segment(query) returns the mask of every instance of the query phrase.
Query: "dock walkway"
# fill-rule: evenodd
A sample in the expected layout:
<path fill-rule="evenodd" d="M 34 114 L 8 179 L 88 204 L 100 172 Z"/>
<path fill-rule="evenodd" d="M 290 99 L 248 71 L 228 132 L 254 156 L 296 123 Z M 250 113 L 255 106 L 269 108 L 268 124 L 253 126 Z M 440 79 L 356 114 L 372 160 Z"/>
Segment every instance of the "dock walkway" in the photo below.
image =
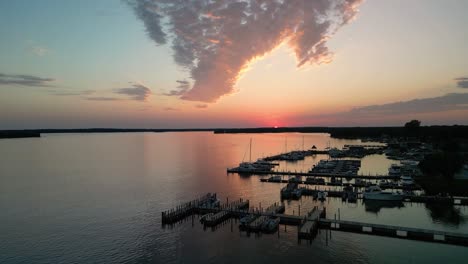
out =
<path fill-rule="evenodd" d="M 460 245 L 468 246 L 468 234 L 465 234 L 449 232 L 415 228 L 397 226 L 377 224 L 366 223 L 350 221 L 326 219 L 323 218 L 319 220 L 320 226 L 336 230 L 347 232 L 360 233 L 406 239 L 426 241 Z"/>

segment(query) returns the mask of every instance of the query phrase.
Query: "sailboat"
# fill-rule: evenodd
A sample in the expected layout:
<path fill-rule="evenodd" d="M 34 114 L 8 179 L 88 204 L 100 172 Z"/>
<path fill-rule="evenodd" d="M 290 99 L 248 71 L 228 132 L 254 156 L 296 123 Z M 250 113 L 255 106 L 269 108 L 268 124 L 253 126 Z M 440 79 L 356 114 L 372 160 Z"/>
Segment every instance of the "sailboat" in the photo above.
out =
<path fill-rule="evenodd" d="M 238 168 L 237 169 L 238 172 L 245 173 L 250 173 L 262 171 L 261 172 L 267 171 L 271 171 L 272 169 L 275 165 L 270 162 L 260 159 L 256 160 L 258 161 L 252 162 L 251 161 L 252 140 L 253 139 L 250 139 L 249 148 L 249 162 L 242 162 L 240 163 Z"/>

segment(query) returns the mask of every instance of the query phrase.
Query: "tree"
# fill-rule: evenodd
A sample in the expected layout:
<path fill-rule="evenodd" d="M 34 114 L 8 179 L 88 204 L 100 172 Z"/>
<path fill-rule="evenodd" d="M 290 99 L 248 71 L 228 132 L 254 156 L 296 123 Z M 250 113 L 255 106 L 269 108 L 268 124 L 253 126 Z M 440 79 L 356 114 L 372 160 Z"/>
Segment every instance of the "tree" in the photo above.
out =
<path fill-rule="evenodd" d="M 406 123 L 405 124 L 405 128 L 413 129 L 415 128 L 419 128 L 421 123 L 421 121 L 417 120 L 412 120 Z"/>

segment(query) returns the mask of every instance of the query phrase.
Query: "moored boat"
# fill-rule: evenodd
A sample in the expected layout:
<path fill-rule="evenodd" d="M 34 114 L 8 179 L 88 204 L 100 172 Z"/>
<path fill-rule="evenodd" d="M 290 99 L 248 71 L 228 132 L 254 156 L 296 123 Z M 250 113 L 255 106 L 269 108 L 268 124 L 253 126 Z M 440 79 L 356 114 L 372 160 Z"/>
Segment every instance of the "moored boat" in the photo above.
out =
<path fill-rule="evenodd" d="M 366 200 L 373 200 L 392 201 L 402 201 L 404 197 L 401 193 L 397 193 L 385 191 L 382 191 L 381 187 L 375 186 L 371 186 L 367 188 L 363 194 L 363 198 Z"/>
<path fill-rule="evenodd" d="M 279 224 L 280 222 L 280 218 L 275 216 L 270 216 L 267 221 L 264 222 L 261 227 L 262 231 L 268 233 L 273 232 L 278 229 Z"/>

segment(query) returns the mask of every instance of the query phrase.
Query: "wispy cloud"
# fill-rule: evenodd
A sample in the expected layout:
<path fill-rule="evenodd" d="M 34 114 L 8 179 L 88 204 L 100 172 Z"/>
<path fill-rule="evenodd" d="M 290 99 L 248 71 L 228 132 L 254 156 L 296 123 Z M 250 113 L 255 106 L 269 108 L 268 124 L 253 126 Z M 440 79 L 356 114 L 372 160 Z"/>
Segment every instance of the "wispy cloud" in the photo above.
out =
<path fill-rule="evenodd" d="M 186 93 L 190 88 L 190 84 L 188 81 L 184 80 L 177 80 L 178 86 L 177 85 L 176 89 L 172 90 L 167 93 L 162 94 L 164 95 L 169 96 L 180 96 Z"/>
<path fill-rule="evenodd" d="M 95 90 L 91 90 L 73 91 L 65 91 L 49 90 L 49 92 L 51 95 L 60 96 L 79 96 L 88 95 L 92 94 L 96 92 Z"/>
<path fill-rule="evenodd" d="M 462 88 L 468 88 L 468 77 L 459 77 L 454 79 L 457 83 L 457 87 Z"/>
<path fill-rule="evenodd" d="M 84 97 L 83 99 L 91 101 L 117 101 L 121 100 L 120 98 L 110 97 Z"/>
<path fill-rule="evenodd" d="M 378 105 L 372 105 L 354 108 L 349 111 L 327 114 L 309 115 L 301 117 L 302 119 L 311 120 L 332 120 L 339 122 L 363 121 L 365 119 L 377 119 L 384 120 L 389 117 L 414 115 L 417 114 L 427 114 L 458 110 L 468 110 L 468 93 L 451 93 L 439 97 L 416 99 L 412 100 Z"/>
<path fill-rule="evenodd" d="M 152 94 L 151 90 L 147 87 L 141 84 L 133 84 L 132 87 L 126 88 L 122 88 L 114 89 L 114 93 L 129 96 L 132 100 L 141 101 L 146 101 L 147 98 Z"/>
<path fill-rule="evenodd" d="M 179 109 L 171 107 L 168 107 L 164 108 L 164 111 L 179 111 Z"/>
<path fill-rule="evenodd" d="M 200 108 L 201 109 L 206 108 L 209 106 L 206 104 L 199 104 L 195 105 L 196 108 Z"/>
<path fill-rule="evenodd" d="M 52 78 L 45 78 L 29 75 L 16 75 L 6 74 L 0 73 L 0 85 L 18 85 L 22 86 L 43 87 L 54 87 L 50 83 L 56 80 Z"/>
<path fill-rule="evenodd" d="M 31 47 L 31 49 L 32 53 L 36 55 L 37 56 L 42 57 L 46 55 L 50 52 L 49 49 L 48 49 L 44 47 L 38 46 L 35 46 Z"/>
<path fill-rule="evenodd" d="M 209 102 L 214 102 L 222 96 L 233 92 L 233 88 L 241 74 L 252 61 L 267 54 L 282 43 L 286 41 L 295 53 L 298 66 L 331 62 L 332 53 L 327 46 L 327 42 L 336 31 L 355 17 L 358 7 L 362 0 L 326 0 L 316 1 L 308 0 L 262 1 L 247 0 L 243 1 L 222 0 L 216 1 L 182 0 L 127 0 L 146 27 L 149 37 L 160 45 L 171 43 L 174 52 L 173 59 L 179 65 L 189 70 L 194 83 L 190 88 L 174 90 L 168 93 L 186 100 Z"/>

